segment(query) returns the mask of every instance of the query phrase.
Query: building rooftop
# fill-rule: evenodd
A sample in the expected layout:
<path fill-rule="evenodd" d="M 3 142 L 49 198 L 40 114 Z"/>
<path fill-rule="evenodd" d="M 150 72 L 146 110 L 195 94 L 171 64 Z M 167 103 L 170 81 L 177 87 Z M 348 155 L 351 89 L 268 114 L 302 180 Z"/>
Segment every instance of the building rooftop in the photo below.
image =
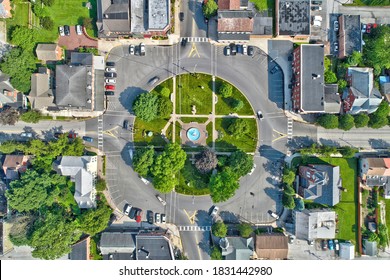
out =
<path fill-rule="evenodd" d="M 273 18 L 271 17 L 255 16 L 254 19 L 253 27 L 253 31 L 252 34 L 255 35 L 272 35 L 273 33 Z"/>
<path fill-rule="evenodd" d="M 344 32 L 340 36 L 340 41 L 344 44 L 344 48 L 340 47 L 340 51 L 345 50 L 340 54 L 343 54 L 342 57 L 351 55 L 355 51 L 362 52 L 362 37 L 361 28 L 360 15 L 342 15 L 343 27 Z"/>
<path fill-rule="evenodd" d="M 341 105 L 341 100 L 340 95 L 338 92 L 338 85 L 336 84 L 325 84 L 324 88 L 325 92 L 325 98 L 324 109 L 326 113 L 340 113 Z"/>
<path fill-rule="evenodd" d="M 253 237 L 245 238 L 243 238 L 239 236 L 227 236 L 229 237 L 222 238 L 219 243 L 222 250 L 222 256 L 224 256 L 226 260 L 249 260 L 252 256 L 253 255 L 254 243 Z"/>
<path fill-rule="evenodd" d="M 260 235 L 256 235 L 256 250 L 257 258 L 260 259 L 274 260 L 279 259 L 287 259 L 288 251 L 288 237 L 281 233 L 273 233 L 269 234 L 265 233 Z"/>
<path fill-rule="evenodd" d="M 218 3 L 218 10 L 240 10 L 241 2 L 240 0 L 219 0 Z M 243 4 L 245 4 L 244 2 Z M 246 4 L 247 6 L 247 3 Z"/>
<path fill-rule="evenodd" d="M 111 32 L 114 33 L 123 33 L 130 32 L 130 18 L 129 14 L 130 10 L 129 5 L 129 0 L 97 0 L 97 25 L 99 34 L 107 34 Z"/>
<path fill-rule="evenodd" d="M 101 235 L 100 244 L 99 246 L 102 254 L 105 255 L 115 253 L 132 254 L 135 248 L 135 234 L 130 232 L 103 232 Z"/>
<path fill-rule="evenodd" d="M 142 33 L 146 31 L 147 29 L 147 25 L 148 15 L 145 9 L 145 4 L 146 6 L 147 1 L 143 0 L 133 0 L 131 3 L 130 7 L 131 9 L 130 14 L 131 18 L 130 22 L 131 32 L 136 33 Z"/>
<path fill-rule="evenodd" d="M 89 260 L 89 256 L 90 252 L 89 248 L 90 246 L 90 237 L 88 237 L 72 245 L 72 249 L 70 254 L 69 255 L 69 259 L 74 260 Z"/>
<path fill-rule="evenodd" d="M 163 235 L 159 234 L 147 233 L 141 233 L 136 236 L 136 260 L 173 260 L 174 258 L 173 250 L 170 243 L 169 239 Z"/>
<path fill-rule="evenodd" d="M 36 50 L 37 58 L 42 61 L 46 62 L 47 61 L 56 61 L 61 59 L 62 53 L 60 50 L 60 49 L 57 44 L 38 44 Z"/>
<path fill-rule="evenodd" d="M 279 31 L 279 35 L 288 35 L 292 36 L 299 35 L 310 35 L 310 0 L 279 0 L 279 10 L 278 19 Z"/>
<path fill-rule="evenodd" d="M 152 31 L 155 30 L 164 30 L 169 24 L 169 13 L 170 15 L 169 6 L 169 0 L 150 0 L 148 1 L 149 5 L 148 24 L 148 30 Z"/>
<path fill-rule="evenodd" d="M 322 238 L 325 239 L 331 239 L 335 238 L 336 222 L 336 215 L 335 211 L 331 211 L 327 209 L 316 209 L 310 210 L 306 209 L 302 211 L 294 211 L 295 219 L 295 224 L 296 238 L 304 240 L 313 240 Z"/>

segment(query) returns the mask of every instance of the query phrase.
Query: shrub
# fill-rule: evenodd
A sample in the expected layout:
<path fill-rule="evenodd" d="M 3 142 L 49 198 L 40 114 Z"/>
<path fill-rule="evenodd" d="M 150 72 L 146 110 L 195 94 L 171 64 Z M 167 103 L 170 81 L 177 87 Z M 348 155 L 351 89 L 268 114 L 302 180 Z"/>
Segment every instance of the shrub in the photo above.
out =
<path fill-rule="evenodd" d="M 41 18 L 40 19 L 40 23 L 44 29 L 48 30 L 52 30 L 54 26 L 54 22 L 50 17 L 46 16 Z"/>
<path fill-rule="evenodd" d="M 212 234 L 217 237 L 221 237 L 222 238 L 226 236 L 227 232 L 227 227 L 222 221 L 218 221 L 212 225 Z"/>
<path fill-rule="evenodd" d="M 339 123 L 338 117 L 336 115 L 328 114 L 323 114 L 317 118 L 317 123 L 321 126 L 327 129 L 334 129 L 338 127 Z"/>
<path fill-rule="evenodd" d="M 161 93 L 160 91 L 161 96 L 168 98 L 170 97 L 171 92 L 169 88 L 165 87 L 163 89 L 162 87 Z"/>
<path fill-rule="evenodd" d="M 233 92 L 233 88 L 232 85 L 226 82 L 225 82 L 220 86 L 219 91 L 219 93 L 225 98 L 231 97 Z"/>
<path fill-rule="evenodd" d="M 234 99 L 232 103 L 233 107 L 233 111 L 237 112 L 241 110 L 244 106 L 244 105 L 243 101 L 235 99 Z"/>
<path fill-rule="evenodd" d="M 22 121 L 29 123 L 38 123 L 41 118 L 41 113 L 39 111 L 35 110 L 31 110 L 22 114 L 20 118 L 21 118 Z"/>

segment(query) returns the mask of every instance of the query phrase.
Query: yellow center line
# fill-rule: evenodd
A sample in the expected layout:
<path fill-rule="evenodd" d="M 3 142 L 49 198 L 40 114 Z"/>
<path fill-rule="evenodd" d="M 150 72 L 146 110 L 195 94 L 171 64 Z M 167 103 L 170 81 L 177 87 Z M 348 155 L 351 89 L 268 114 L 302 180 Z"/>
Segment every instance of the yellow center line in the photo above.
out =
<path fill-rule="evenodd" d="M 191 215 L 184 209 L 183 209 L 185 213 L 191 224 L 194 224 L 195 222 L 195 217 L 197 213 L 197 211 L 193 211 L 195 212 Z"/>
<path fill-rule="evenodd" d="M 200 57 L 200 56 L 196 47 L 196 45 L 193 41 L 192 46 L 192 48 L 188 56 L 189 57 L 194 57 L 196 55 L 197 55 L 199 59 Z M 192 56 L 193 52 L 195 52 L 195 54 L 193 55 Z"/>
<path fill-rule="evenodd" d="M 196 234 L 195 235 L 195 239 L 198 251 L 200 261 L 201 260 L 202 260 L 201 254 L 199 246 L 199 244 Z"/>

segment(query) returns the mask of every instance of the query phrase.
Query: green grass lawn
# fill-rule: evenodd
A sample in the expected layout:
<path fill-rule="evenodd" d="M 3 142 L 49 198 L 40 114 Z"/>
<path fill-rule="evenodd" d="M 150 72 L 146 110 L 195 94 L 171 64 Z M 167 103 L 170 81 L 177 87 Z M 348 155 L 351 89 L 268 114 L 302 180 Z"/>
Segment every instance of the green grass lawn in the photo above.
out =
<path fill-rule="evenodd" d="M 390 230 L 390 199 L 385 199 L 382 197 L 381 196 L 380 201 L 384 202 L 386 206 L 386 225 L 389 230 Z"/>
<path fill-rule="evenodd" d="M 184 168 L 178 173 L 179 182 L 179 186 L 177 186 L 175 190 L 177 192 L 189 195 L 196 195 L 209 194 L 208 184 L 210 176 L 210 174 L 201 174 L 187 158 Z"/>
<path fill-rule="evenodd" d="M 20 3 L 15 3 L 14 6 L 15 4 L 14 12 L 12 18 L 6 20 L 7 22 L 7 28 L 9 29 L 10 27 L 18 25 L 23 26 L 28 26 L 29 20 L 29 15 L 28 17 L 29 9 L 29 3 L 27 2 L 24 2 Z"/>
<path fill-rule="evenodd" d="M 199 123 L 205 123 L 208 119 L 209 118 L 193 117 L 181 117 L 180 120 L 184 123 L 196 122 Z"/>
<path fill-rule="evenodd" d="M 192 106 L 195 105 L 197 115 L 202 114 L 208 115 L 212 110 L 212 92 L 211 75 L 199 74 L 198 73 L 199 79 L 194 77 L 189 74 L 185 74 L 183 75 L 179 75 L 176 80 L 177 85 L 176 94 L 176 114 L 192 114 Z"/>
<path fill-rule="evenodd" d="M 160 92 L 164 87 L 168 88 L 171 92 L 172 94 L 173 90 L 173 82 L 172 78 L 170 78 L 166 80 L 160 84 L 156 86 L 153 90 L 153 91 Z"/>
<path fill-rule="evenodd" d="M 254 3 L 257 9 L 261 11 L 268 11 L 268 15 L 271 16 L 272 10 L 274 10 L 275 4 L 275 0 L 250 0 L 250 2 Z"/>
<path fill-rule="evenodd" d="M 167 124 L 168 120 L 164 119 L 158 119 L 154 120 L 151 122 L 145 122 L 141 120 L 137 118 L 136 117 L 134 126 L 135 128 L 134 138 L 134 142 L 136 146 L 143 146 L 150 145 L 161 146 L 166 144 L 165 140 L 163 139 L 161 135 L 161 131 L 166 124 Z M 150 137 L 146 136 L 146 131 L 152 131 L 154 136 Z"/>
<path fill-rule="evenodd" d="M 235 99 L 237 100 L 241 100 L 244 104 L 243 108 L 235 113 L 242 115 L 253 115 L 254 113 L 250 104 L 246 98 L 233 84 L 233 92 L 232 96 L 228 98 L 224 98 L 220 95 L 218 95 L 218 101 L 216 104 L 215 111 L 216 109 L 216 115 L 227 115 L 234 112 L 233 109 L 233 103 Z M 216 81 L 216 91 L 218 94 L 218 89 L 225 81 L 221 79 L 217 78 Z"/>
<path fill-rule="evenodd" d="M 210 147 L 212 147 L 212 122 L 208 123 L 210 124 L 207 124 L 206 128 L 208 135 L 207 139 L 206 140 L 207 145 Z"/>
<path fill-rule="evenodd" d="M 254 152 L 256 147 L 257 141 L 257 127 L 255 119 L 246 119 L 250 125 L 249 133 L 243 137 L 239 138 L 236 138 L 232 136 L 227 132 L 227 128 L 232 120 L 228 118 L 221 119 L 223 118 L 216 118 L 215 128 L 219 133 L 219 137 L 222 133 L 222 137 L 217 138 L 215 145 L 217 151 L 224 151 L 228 152 L 236 150 L 237 148 L 242 150 L 246 152 Z"/>

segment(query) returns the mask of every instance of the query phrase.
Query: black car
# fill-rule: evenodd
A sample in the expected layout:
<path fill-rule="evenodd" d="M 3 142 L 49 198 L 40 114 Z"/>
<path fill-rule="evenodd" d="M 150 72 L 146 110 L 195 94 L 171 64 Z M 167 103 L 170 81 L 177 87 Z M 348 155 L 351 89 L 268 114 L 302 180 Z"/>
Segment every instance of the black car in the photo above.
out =
<path fill-rule="evenodd" d="M 105 91 L 105 95 L 108 96 L 112 96 L 116 93 L 113 91 Z"/>
<path fill-rule="evenodd" d="M 138 208 L 134 207 L 132 207 L 129 214 L 129 218 L 131 219 L 135 219 L 136 213 L 138 212 Z"/>
<path fill-rule="evenodd" d="M 254 52 L 254 50 L 253 46 L 248 46 L 248 56 L 253 56 Z"/>
<path fill-rule="evenodd" d="M 114 72 L 105 72 L 104 76 L 108 78 L 116 78 L 117 76 L 118 75 Z"/>
<path fill-rule="evenodd" d="M 109 67 L 115 67 L 115 62 L 106 62 L 106 66 Z"/>
<path fill-rule="evenodd" d="M 188 39 L 186 38 L 182 38 L 181 42 L 181 46 L 184 47 L 185 47 L 188 41 Z"/>
<path fill-rule="evenodd" d="M 124 120 L 123 125 L 123 129 L 128 129 L 128 122 L 129 124 L 128 120 Z"/>
<path fill-rule="evenodd" d="M 243 46 L 239 44 L 236 45 L 237 53 L 243 53 Z"/>
<path fill-rule="evenodd" d="M 273 74 L 280 70 L 279 66 L 277 65 L 275 65 L 270 71 L 271 74 Z"/>
<path fill-rule="evenodd" d="M 184 19 L 184 14 L 185 13 L 181 12 L 180 11 L 179 16 L 180 21 L 183 21 Z"/>
<path fill-rule="evenodd" d="M 64 28 L 64 32 L 66 36 L 70 36 L 70 27 L 67 25 L 65 25 Z"/>
<path fill-rule="evenodd" d="M 154 222 L 154 217 L 153 212 L 149 210 L 147 213 L 147 219 L 148 223 L 153 224 Z"/>
<path fill-rule="evenodd" d="M 235 44 L 233 43 L 231 43 L 230 46 L 231 51 L 231 55 L 236 55 L 237 51 L 237 48 Z"/>

